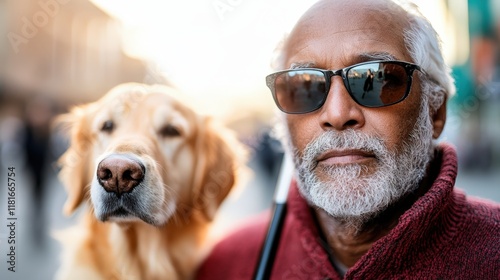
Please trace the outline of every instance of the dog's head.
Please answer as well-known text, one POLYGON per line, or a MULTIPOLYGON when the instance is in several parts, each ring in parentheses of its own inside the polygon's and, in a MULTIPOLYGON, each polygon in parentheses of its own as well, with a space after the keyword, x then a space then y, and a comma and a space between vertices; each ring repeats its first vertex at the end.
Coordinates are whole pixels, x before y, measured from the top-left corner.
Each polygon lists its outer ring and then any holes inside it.
POLYGON ((85 200, 90 201, 90 208, 94 211, 96 218, 102 221, 131 222, 141 220, 151 225, 162 226, 180 211, 183 218, 200 217, 207 220, 213 219, 215 212, 234 184, 239 163, 238 143, 230 132, 207 117, 199 115, 173 97, 179 93, 171 88, 138 84, 125 84, 116 87, 97 102, 74 108, 71 112, 60 117, 59 121, 67 125, 70 132, 70 147, 60 160, 62 166, 61 178, 68 192, 68 198, 64 208, 65 214, 70 214, 85 200))

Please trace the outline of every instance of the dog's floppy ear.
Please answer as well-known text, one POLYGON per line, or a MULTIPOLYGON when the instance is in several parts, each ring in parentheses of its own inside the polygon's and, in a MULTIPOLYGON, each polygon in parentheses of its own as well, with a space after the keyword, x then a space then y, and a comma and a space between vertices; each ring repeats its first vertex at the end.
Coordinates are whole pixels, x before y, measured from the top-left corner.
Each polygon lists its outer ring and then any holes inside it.
POLYGON ((91 105, 89 105, 73 108, 69 113, 61 115, 56 119, 56 125, 68 131, 70 140, 70 145, 67 151, 59 158, 59 163, 62 168, 59 176, 68 194, 68 197, 62 212, 66 215, 72 214, 76 208, 80 205, 87 194, 86 188, 90 183, 92 177, 91 173, 93 162, 90 161, 91 141, 90 122, 86 113, 89 109, 91 105))
POLYGON ((195 211, 201 212, 206 220, 211 221, 214 217, 218 208, 233 186, 235 185, 243 154, 242 145, 237 141, 235 136, 227 129, 217 124, 209 118, 203 117, 198 132, 196 143, 196 151, 197 159, 195 173, 193 190, 194 206, 195 211))

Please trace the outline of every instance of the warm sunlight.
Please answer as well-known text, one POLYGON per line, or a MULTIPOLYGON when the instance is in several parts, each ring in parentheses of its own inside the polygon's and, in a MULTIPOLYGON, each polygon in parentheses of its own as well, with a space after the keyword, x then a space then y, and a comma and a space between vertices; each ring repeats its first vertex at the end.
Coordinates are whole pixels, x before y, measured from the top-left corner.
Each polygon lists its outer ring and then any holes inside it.
MULTIPOLYGON (((130 55, 148 60, 158 64, 158 70, 164 74, 178 87, 193 95, 206 105, 219 104, 221 100, 225 100, 224 104, 232 104, 240 102, 255 104, 254 108, 270 107, 272 100, 265 87, 264 76, 271 71, 270 64, 273 50, 303 11, 307 9, 315 0, 295 2, 282 0, 273 2, 262 0, 254 1, 232 0, 195 1, 197 0, 168 2, 150 0, 125 2, 118 0, 93 0, 94 3, 113 16, 120 20, 123 25, 123 36, 125 51, 130 55)), ((216 111, 211 113, 220 113, 227 110, 214 105, 216 111)))
MULTIPOLYGON (((317 0, 312 0, 291 2, 283 0, 273 1, 216 0, 210 1, 189 0, 185 1, 156 1, 152 0, 123 2, 119 0, 92 0, 92 2, 120 21, 122 25, 122 35, 125 51, 129 55, 155 63, 159 72, 167 77, 172 83, 197 99, 212 114, 232 114, 230 108, 217 106, 221 104, 245 104, 248 109, 272 111, 273 104, 264 82, 264 76, 271 71, 271 61, 274 49, 302 13, 317 0)), ((456 21, 452 22, 451 17, 446 11, 443 1, 421 1, 414 1, 421 6, 421 10, 433 23, 445 42, 452 42, 443 46, 448 63, 461 62, 468 56, 468 48, 455 37, 456 21), (461 53, 454 47, 455 45, 461 46, 461 53)), ((454 8, 460 12, 461 8, 466 1, 460 0, 454 8)), ((468 40, 468 36, 461 36, 460 41, 468 40)))

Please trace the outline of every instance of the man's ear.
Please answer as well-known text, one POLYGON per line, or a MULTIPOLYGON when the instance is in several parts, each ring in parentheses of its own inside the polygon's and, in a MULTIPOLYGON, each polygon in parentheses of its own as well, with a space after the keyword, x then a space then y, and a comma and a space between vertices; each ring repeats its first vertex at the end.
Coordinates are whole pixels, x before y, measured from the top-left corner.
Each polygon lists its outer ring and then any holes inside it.
POLYGON ((446 107, 447 101, 447 96, 445 95, 443 102, 439 108, 434 112, 432 113, 431 117, 433 125, 433 138, 436 139, 440 136, 444 128, 445 122, 446 124, 447 110, 447 105, 446 107))

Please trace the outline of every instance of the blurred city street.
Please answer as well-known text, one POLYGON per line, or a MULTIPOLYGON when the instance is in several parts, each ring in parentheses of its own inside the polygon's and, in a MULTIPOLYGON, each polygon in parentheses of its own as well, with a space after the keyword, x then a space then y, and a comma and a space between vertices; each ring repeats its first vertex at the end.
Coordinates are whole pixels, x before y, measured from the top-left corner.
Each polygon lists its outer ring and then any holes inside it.
MULTIPOLYGON (((248 165, 253 172, 248 181, 232 193, 223 204, 214 223, 214 236, 225 235, 249 217, 270 209, 278 173, 280 148, 271 129, 279 119, 273 98, 265 80, 266 75, 280 69, 276 64, 283 41, 301 14, 318 0, 290 1, 286 0, 222 1, 189 1, 52 0, 30 1, 0 0, 0 101, 0 280, 48 280, 53 278, 60 261, 60 246, 51 234, 75 224, 83 209, 68 218, 61 213, 67 195, 57 176, 58 168, 55 162, 68 146, 68 141, 54 125, 54 118, 76 106, 95 101, 116 85, 131 82, 169 86, 180 90, 192 103, 193 111, 216 118, 233 130, 249 148, 251 155, 248 165), (15 191, 8 191, 8 183, 15 183, 15 191)), ((441 38, 444 59, 456 84, 456 93, 447 100, 447 125, 439 139, 456 145, 459 161, 459 171, 456 186, 470 195, 500 202, 500 0, 413 0, 429 20, 441 38)))

